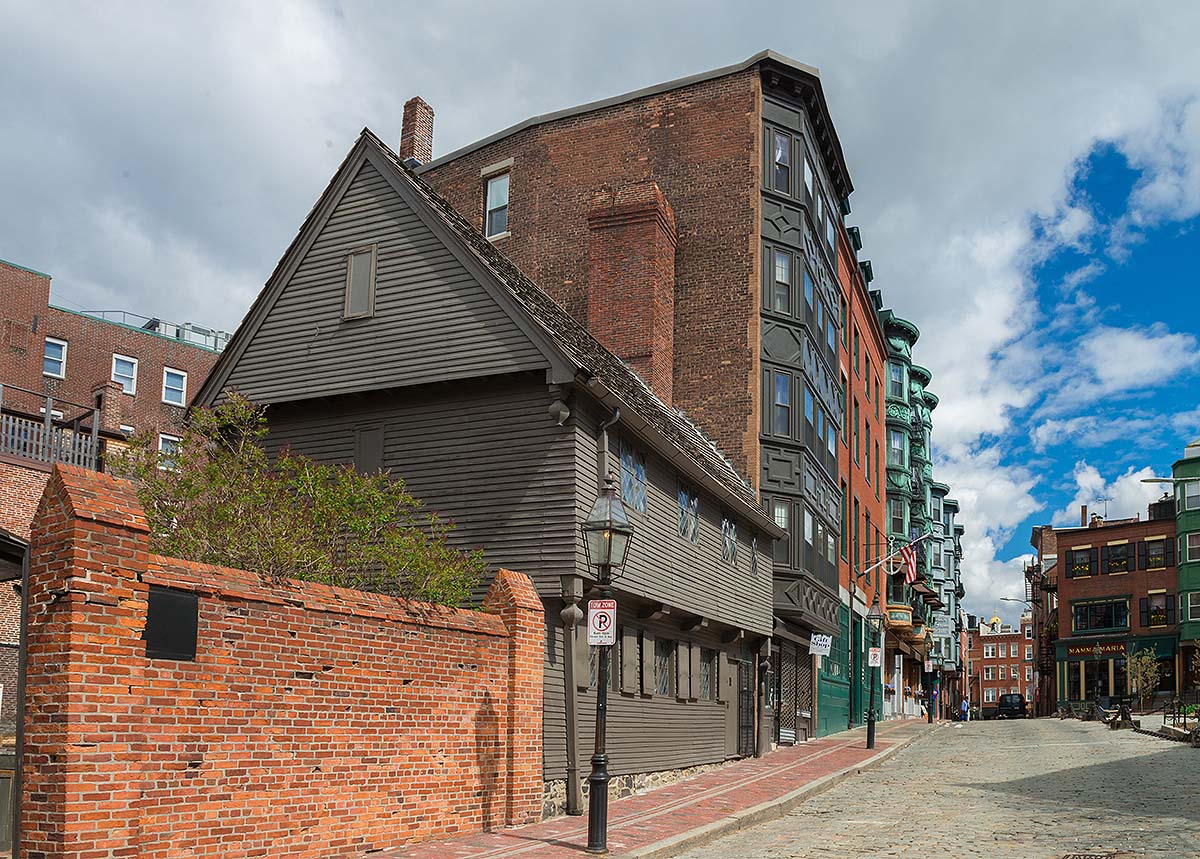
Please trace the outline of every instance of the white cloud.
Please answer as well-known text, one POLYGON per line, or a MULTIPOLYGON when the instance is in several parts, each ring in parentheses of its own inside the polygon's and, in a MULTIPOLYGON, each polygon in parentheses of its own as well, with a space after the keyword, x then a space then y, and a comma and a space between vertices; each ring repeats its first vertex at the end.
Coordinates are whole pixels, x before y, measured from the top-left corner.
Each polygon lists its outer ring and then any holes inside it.
POLYGON ((1065 507, 1054 514, 1051 523, 1057 527, 1078 527, 1081 523, 1081 505, 1087 505, 1090 514, 1106 515, 1108 519, 1132 518, 1138 516, 1146 517, 1148 504, 1162 496, 1163 488, 1161 484, 1143 483, 1142 479, 1157 476, 1152 468, 1128 469, 1111 481, 1105 479, 1099 470, 1085 461, 1081 461, 1076 464, 1073 477, 1077 490, 1073 498, 1065 507))

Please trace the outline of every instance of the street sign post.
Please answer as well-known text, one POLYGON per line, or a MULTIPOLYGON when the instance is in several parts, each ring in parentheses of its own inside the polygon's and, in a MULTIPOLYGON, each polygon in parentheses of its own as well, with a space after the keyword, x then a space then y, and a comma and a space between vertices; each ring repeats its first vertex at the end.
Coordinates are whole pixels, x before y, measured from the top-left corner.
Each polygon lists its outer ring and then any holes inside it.
POLYGON ((882 666, 882 649, 879 647, 870 647, 868 653, 868 667, 875 668, 882 666))
POLYGON ((593 599, 588 602, 587 625, 587 644, 592 645, 616 645, 616 615, 617 607, 615 599, 593 599))
POLYGON ((931 673, 933 670, 933 664, 932 660, 927 659, 924 663, 924 671, 927 673, 931 673))

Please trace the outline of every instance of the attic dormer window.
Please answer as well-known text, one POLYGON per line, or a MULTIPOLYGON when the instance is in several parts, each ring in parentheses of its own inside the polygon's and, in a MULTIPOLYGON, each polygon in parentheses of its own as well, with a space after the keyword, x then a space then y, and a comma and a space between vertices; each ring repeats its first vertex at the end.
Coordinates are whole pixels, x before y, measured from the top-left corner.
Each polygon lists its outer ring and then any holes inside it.
POLYGON ((377 245, 370 245, 353 250, 348 254, 343 319, 349 319, 369 317, 374 314, 377 245))

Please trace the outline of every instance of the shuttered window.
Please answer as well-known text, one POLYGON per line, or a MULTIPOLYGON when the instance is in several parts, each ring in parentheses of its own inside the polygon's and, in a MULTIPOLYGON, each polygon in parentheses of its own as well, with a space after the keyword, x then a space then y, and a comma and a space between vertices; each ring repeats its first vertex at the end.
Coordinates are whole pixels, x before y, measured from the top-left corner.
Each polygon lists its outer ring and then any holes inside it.
POLYGON ((352 251, 347 258, 347 269, 343 318, 347 319, 369 317, 374 314, 376 266, 376 245, 371 245, 352 251))

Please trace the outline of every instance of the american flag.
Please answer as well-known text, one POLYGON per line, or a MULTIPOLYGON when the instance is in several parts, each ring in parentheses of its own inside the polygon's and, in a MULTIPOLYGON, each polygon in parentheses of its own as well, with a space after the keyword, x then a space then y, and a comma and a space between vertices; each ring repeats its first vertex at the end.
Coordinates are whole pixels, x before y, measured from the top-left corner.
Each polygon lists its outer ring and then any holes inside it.
POLYGON ((905 572, 905 583, 911 585, 918 579, 918 571, 916 550, 914 545, 910 543, 904 546, 900 550, 900 554, 905 572))

